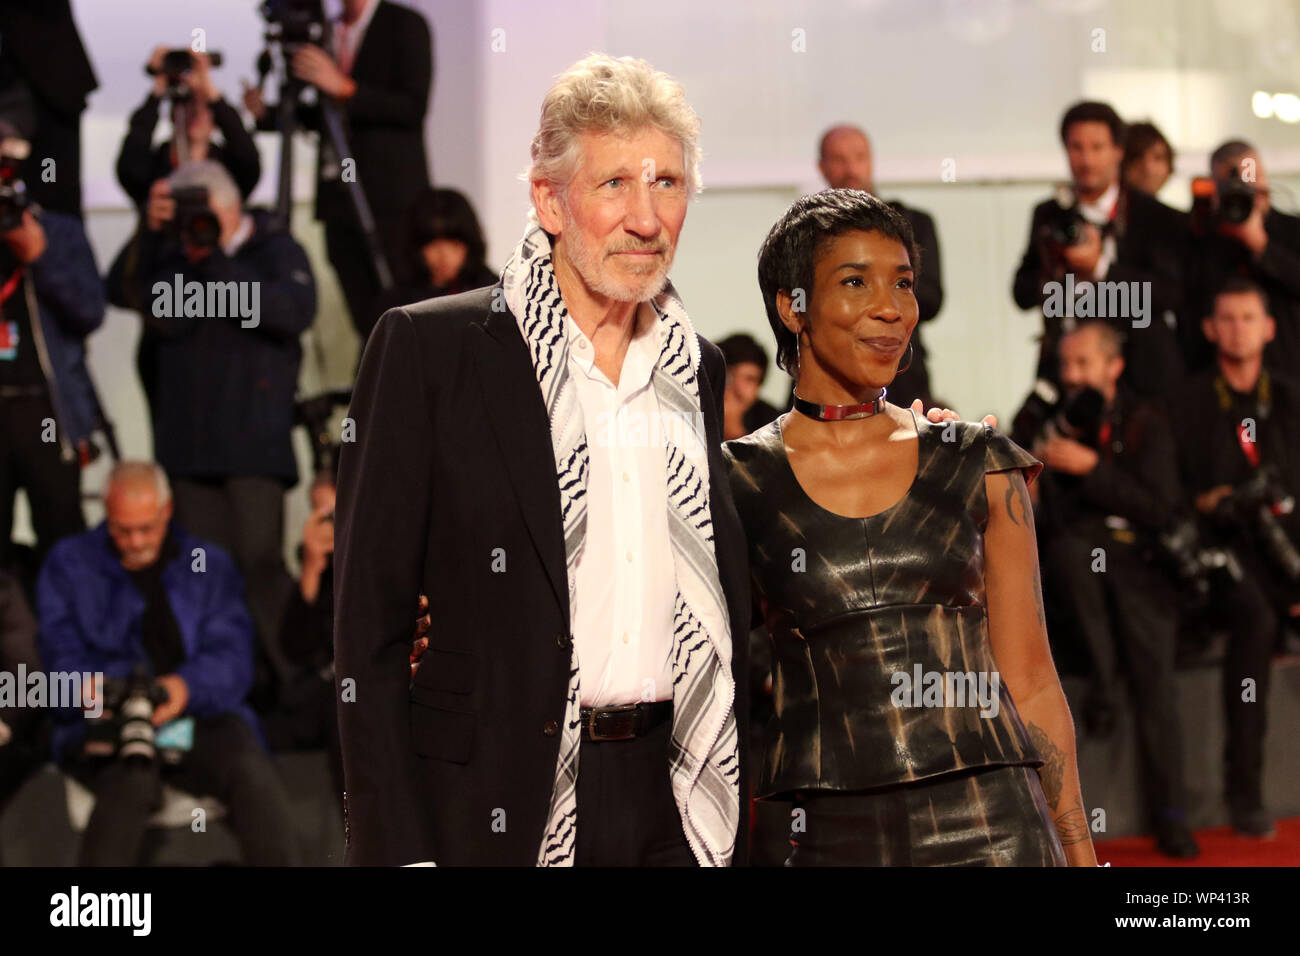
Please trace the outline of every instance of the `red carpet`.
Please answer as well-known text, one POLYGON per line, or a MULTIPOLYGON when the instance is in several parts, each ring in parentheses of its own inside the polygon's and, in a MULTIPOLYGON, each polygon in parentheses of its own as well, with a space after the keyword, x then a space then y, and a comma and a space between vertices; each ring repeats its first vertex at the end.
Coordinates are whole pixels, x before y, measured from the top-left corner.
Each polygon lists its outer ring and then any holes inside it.
POLYGON ((1271 867, 1300 866, 1300 817, 1276 821, 1277 835, 1270 840, 1259 840, 1236 836, 1228 826, 1196 831, 1195 836, 1201 848, 1201 854, 1193 860, 1174 860, 1157 853, 1152 837, 1130 837, 1095 841, 1098 862, 1110 862, 1113 867, 1155 866, 1160 867, 1197 867, 1216 866, 1239 867, 1271 867))

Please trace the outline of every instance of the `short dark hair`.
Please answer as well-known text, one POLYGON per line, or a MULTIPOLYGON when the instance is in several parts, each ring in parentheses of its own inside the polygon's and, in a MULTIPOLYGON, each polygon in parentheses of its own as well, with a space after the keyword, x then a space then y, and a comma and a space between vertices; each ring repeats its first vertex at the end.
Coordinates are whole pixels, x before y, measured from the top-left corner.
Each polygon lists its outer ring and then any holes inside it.
POLYGON ((474 208, 466 196, 455 189, 428 187, 421 191, 412 202, 410 212, 410 233, 413 251, 419 266, 417 275, 426 270, 419 251, 422 247, 438 239, 458 240, 466 246, 467 252, 462 274, 468 274, 471 270, 482 267, 485 259, 486 243, 474 208))
POLYGON ((906 249, 915 276, 919 279, 921 266, 920 254, 909 222, 894 206, 864 191, 840 188, 823 190, 796 200, 772 228, 760 247, 758 261, 758 278, 768 319, 776 340, 776 361, 778 366, 793 376, 797 369, 798 337, 783 324, 777 305, 777 291, 805 290, 805 305, 811 306, 811 291, 814 285, 816 260, 827 244, 845 233, 856 231, 877 232, 902 244, 906 249))
POLYGON ((1236 163, 1246 152, 1256 152, 1255 147, 1247 141, 1239 139, 1233 139, 1223 143, 1214 150, 1210 157, 1210 171, 1222 163, 1236 163))
POLYGON ((1098 101, 1081 101, 1071 106, 1065 113, 1060 124, 1060 137, 1062 144, 1066 144, 1069 131, 1074 124, 1085 122, 1097 122, 1104 123, 1110 131, 1113 143, 1121 147, 1125 145, 1126 127, 1123 121, 1117 113, 1109 104, 1098 101))
POLYGON ((1258 283, 1246 276, 1235 275, 1228 278, 1216 291, 1211 301, 1211 316, 1217 306, 1218 298, 1224 295, 1241 294, 1254 294, 1258 296, 1266 314, 1271 314, 1267 293, 1258 283))
POLYGON ((1129 125, 1126 132, 1124 154, 1120 168, 1127 168, 1129 164, 1142 158, 1153 146, 1163 145, 1169 154, 1171 168, 1174 160, 1174 152, 1170 143, 1158 127, 1149 121, 1143 121, 1129 125))
POLYGON ((1125 339, 1123 334, 1108 322, 1102 319, 1088 319, 1081 322, 1070 331, 1061 337, 1061 342, 1073 335, 1088 329, 1092 329, 1096 331, 1103 349, 1110 357, 1123 357, 1125 339))
POLYGON ((723 355, 727 368, 746 363, 757 365, 760 369, 761 378, 765 379, 769 365, 769 358, 765 349, 751 336, 746 333, 734 333, 716 343, 723 355))

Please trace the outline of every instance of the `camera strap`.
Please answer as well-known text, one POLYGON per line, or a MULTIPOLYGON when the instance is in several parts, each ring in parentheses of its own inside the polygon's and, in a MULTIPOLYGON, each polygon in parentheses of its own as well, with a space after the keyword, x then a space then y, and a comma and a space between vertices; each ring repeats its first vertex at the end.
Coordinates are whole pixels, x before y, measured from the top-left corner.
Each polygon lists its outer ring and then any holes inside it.
POLYGON ((0 288, 0 307, 13 295, 22 279, 23 275, 23 266, 17 266, 11 275, 0 288))

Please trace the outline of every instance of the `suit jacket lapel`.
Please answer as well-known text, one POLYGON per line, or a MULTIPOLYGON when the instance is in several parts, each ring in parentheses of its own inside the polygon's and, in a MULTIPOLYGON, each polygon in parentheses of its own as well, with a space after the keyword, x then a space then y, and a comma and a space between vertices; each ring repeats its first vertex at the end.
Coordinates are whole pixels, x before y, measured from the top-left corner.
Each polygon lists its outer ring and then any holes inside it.
POLYGON ((480 327, 484 330, 475 351, 479 385, 487 415, 494 432, 523 516, 565 617, 569 621, 568 586, 555 459, 545 407, 528 351, 512 313, 490 311, 480 327))

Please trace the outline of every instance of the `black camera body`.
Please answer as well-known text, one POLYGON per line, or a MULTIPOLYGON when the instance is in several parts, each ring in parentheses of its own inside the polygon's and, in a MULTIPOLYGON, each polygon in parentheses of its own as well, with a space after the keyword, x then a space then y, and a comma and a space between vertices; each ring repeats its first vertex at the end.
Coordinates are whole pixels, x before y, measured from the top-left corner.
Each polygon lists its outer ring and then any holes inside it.
POLYGON ((1293 513, 1295 504, 1294 498, 1282 484, 1279 474, 1273 466, 1266 464, 1258 468, 1249 480, 1233 489, 1232 493, 1220 500, 1215 512, 1216 519, 1226 524, 1234 524, 1247 528, 1262 543, 1264 550, 1273 563, 1290 582, 1300 581, 1300 552, 1279 521, 1277 516, 1293 513))
MULTIPOLYGON (((166 88, 164 96, 174 102, 189 102, 194 93, 182 76, 195 67, 195 55, 190 49, 173 49, 165 53, 161 67, 156 69, 146 65, 145 72, 151 76, 162 75, 166 77, 166 88)), ((222 66, 223 58, 221 53, 215 51, 207 54, 211 66, 215 68, 222 66)))
POLYGON ((102 690, 103 708, 100 718, 89 718, 84 744, 84 754, 94 757, 114 757, 131 766, 147 767, 155 763, 159 756, 152 719, 156 708, 168 699, 167 691, 152 679, 142 666, 137 666, 128 678, 104 677, 102 690))
POLYGON ((1191 213, 1193 223, 1198 232, 1204 232, 1208 227, 1219 223, 1240 224, 1246 221, 1253 213, 1256 197, 1256 191, 1254 186, 1242 180, 1239 170, 1234 168, 1225 179, 1216 181, 1207 177, 1199 177, 1193 180, 1192 186, 1193 202, 1191 213))
POLYGON ((1211 593, 1211 580, 1214 575, 1224 574, 1234 583, 1244 579, 1244 570, 1234 551, 1230 548, 1207 546, 1202 540, 1197 518, 1191 514, 1182 516, 1156 537, 1161 551, 1176 578, 1190 593, 1192 606, 1200 608, 1207 604, 1211 593))
POLYGON ((207 188, 200 186, 178 187, 172 191, 172 197, 175 202, 175 212, 172 222, 174 234, 183 242, 194 248, 213 249, 219 244, 221 232, 220 222, 211 208, 207 188))
POLYGON ((21 175, 23 163, 29 152, 29 147, 25 140, 7 139, 0 146, 0 233, 7 232, 18 227, 22 222, 23 215, 29 204, 24 182, 21 175))
POLYGON ((327 41, 329 33, 329 22, 325 14, 322 0, 267 0, 260 8, 268 27, 266 38, 268 42, 278 42, 291 49, 299 45, 312 44, 323 46, 327 41))
POLYGON ((1093 388, 1085 388, 1072 392, 1061 393, 1056 386, 1046 380, 1039 380, 1031 394, 1013 420, 1013 435, 1024 437, 1031 445, 1038 439, 1057 435, 1069 438, 1091 447, 1097 447, 1102 416, 1104 412, 1105 400, 1101 392, 1093 388))

